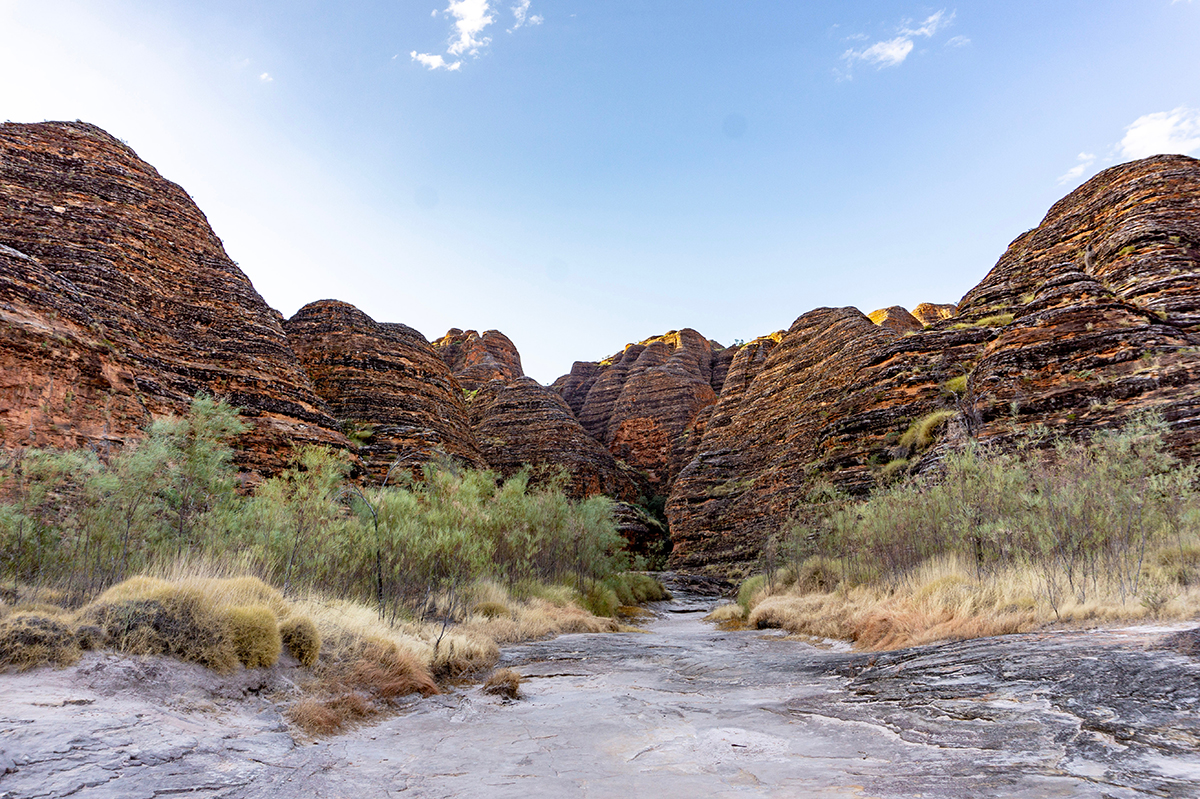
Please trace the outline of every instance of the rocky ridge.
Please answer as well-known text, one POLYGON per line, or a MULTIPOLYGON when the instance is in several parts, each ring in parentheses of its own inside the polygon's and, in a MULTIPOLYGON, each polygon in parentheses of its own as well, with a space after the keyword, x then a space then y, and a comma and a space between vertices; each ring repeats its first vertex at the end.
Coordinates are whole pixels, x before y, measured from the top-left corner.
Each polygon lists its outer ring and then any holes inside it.
POLYGON ((956 314, 901 333, 875 325, 855 309, 818 309, 798 318, 739 393, 721 396, 693 458, 680 474, 666 508, 675 545, 672 564, 684 568, 753 562, 765 538, 811 500, 810 491, 824 480, 853 493, 864 493, 887 475, 927 468, 945 448, 957 446, 968 437, 1003 445, 1038 423, 1075 438, 1120 425, 1133 414, 1150 410, 1163 414, 1171 427, 1171 443, 1181 454, 1194 458, 1200 445, 1198 316, 1200 303, 1200 161, 1182 156, 1160 156, 1107 169, 1055 205, 1038 228, 1016 239, 992 271, 956 305, 956 314), (898 443, 910 424, 934 422, 937 441, 922 452, 898 443))
POLYGON ((688 438, 700 412, 715 403, 733 359, 734 348, 725 348, 687 327, 628 346, 620 353, 598 363, 576 362, 571 373, 556 380, 552 387, 561 394, 588 433, 604 444, 618 458, 644 474, 652 492, 666 495, 689 453, 688 438))
POLYGON ((9 451, 24 447, 91 447, 103 452, 139 435, 151 418, 185 412, 195 393, 207 392, 241 407, 252 428, 240 441, 239 464, 252 475, 274 472, 285 464, 294 445, 306 443, 343 447, 348 445, 290 348, 278 314, 263 301, 241 270, 230 260, 199 209, 179 186, 166 180, 121 142, 91 124, 54 123, 0 125, 0 328, 5 346, 0 349, 0 448, 9 451))
POLYGON ((601 362, 578 362, 549 388, 524 377, 517 347, 499 331, 452 330, 432 344, 404 325, 377 322, 345 302, 314 302, 286 322, 258 296, 186 194, 106 133, 80 122, 0 126, 0 445, 8 451, 28 446, 120 446, 154 417, 183 411, 196 391, 210 392, 243 407, 254 428, 243 438, 240 462, 249 475, 268 475, 286 463, 293 445, 311 443, 354 449, 377 478, 396 462, 418 465, 441 451, 462 463, 511 474, 525 464, 564 466, 572 493, 666 502, 677 567, 726 567, 753 562, 764 539, 812 500, 813 489, 826 482, 859 495, 892 476, 925 470, 969 437, 1004 445, 1036 424, 1076 437, 1118 425, 1134 413, 1150 409, 1166 416, 1177 452, 1194 458, 1200 445, 1200 400, 1194 390, 1200 349, 1200 161, 1162 155, 1105 170, 1051 208, 1042 224, 1015 240, 988 275, 957 304, 883 308, 867 316, 852 308, 820 308, 800 316, 790 328, 728 349, 689 328, 646 339, 601 362), (905 444, 904 432, 920 423, 932 440, 905 444))
POLYGON ((443 361, 419 332, 399 323, 379 323, 352 305, 337 300, 323 300, 305 306, 283 325, 316 391, 328 403, 359 447, 358 451, 372 475, 381 480, 395 463, 409 470, 444 454, 465 465, 478 468, 485 465, 468 420, 462 389, 443 361))

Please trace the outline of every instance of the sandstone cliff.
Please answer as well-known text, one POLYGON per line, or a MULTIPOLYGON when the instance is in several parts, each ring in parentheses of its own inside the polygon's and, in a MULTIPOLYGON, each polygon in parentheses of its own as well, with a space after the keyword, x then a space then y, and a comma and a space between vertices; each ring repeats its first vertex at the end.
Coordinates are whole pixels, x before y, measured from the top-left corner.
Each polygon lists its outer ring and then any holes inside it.
POLYGON ((683 329, 627 346, 623 352, 599 363, 576 362, 571 373, 559 378, 553 385, 576 414, 585 429, 619 459, 645 474, 652 492, 664 495, 690 455, 690 432, 702 410, 714 404, 728 373, 736 348, 725 349, 691 329, 683 329))
POLYGON ((763 541, 809 501, 823 480, 860 494, 889 475, 926 468, 944 447, 956 446, 969 435, 1001 444, 1035 424, 1046 424, 1062 434, 1078 436, 1118 424, 1142 409, 1163 413, 1172 426, 1172 444, 1193 457, 1200 449, 1200 397, 1195 389, 1199 366, 1200 161, 1180 156, 1161 156, 1108 169, 1054 206, 1039 227, 1015 240, 993 270, 958 303, 956 316, 938 319, 924 307, 928 328, 903 335, 874 323, 854 309, 820 309, 801 316, 755 368, 742 368, 737 358, 694 456, 676 480, 667 508, 675 547, 671 562, 680 567, 753 562, 763 541))
POLYGON ((516 347, 508 337, 496 330, 488 330, 481 336, 474 330, 463 331, 454 327, 441 338, 433 342, 434 349, 443 360, 463 388, 472 390, 491 380, 513 381, 524 375, 520 357, 516 347))
POLYGON ((380 480, 395 462, 410 470, 443 453, 472 468, 485 466, 469 424, 463 391, 444 362, 420 333, 399 323, 379 323, 349 303, 324 299, 305 306, 283 325, 315 388, 360 446, 359 452, 371 473, 380 480))
POLYGON ((508 383, 496 380, 483 384, 470 398, 468 404, 471 425, 483 456, 489 466, 507 477, 527 464, 542 469, 563 469, 568 477, 567 492, 579 498, 601 493, 623 501, 635 501, 641 492, 629 468, 621 464, 600 444, 586 433, 565 402, 557 393, 529 378, 522 378, 508 383))
POLYGON ((252 473, 270 473, 284 465, 294 444, 348 445, 290 349, 279 318, 230 259, 200 211, 180 187, 164 179, 123 143, 96 127, 82 123, 0 124, 0 381, 0 448, 89 446, 104 450, 137 436, 152 417, 185 412, 192 397, 202 390, 239 406, 254 428, 243 437, 239 463, 252 473))

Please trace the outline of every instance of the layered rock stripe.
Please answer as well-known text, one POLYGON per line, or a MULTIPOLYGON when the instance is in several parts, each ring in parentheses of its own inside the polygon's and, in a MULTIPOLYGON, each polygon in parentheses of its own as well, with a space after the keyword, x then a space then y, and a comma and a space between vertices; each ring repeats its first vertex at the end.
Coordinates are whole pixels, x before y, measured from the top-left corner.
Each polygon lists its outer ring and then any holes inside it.
POLYGON ((180 187, 163 178, 122 142, 90 124, 54 123, 0 125, 0 329, 0 446, 7 450, 28 447, 91 447, 103 452, 137 437, 153 417, 186 412, 192 396, 204 391, 238 406, 253 428, 239 440, 239 464, 252 475, 274 472, 285 465, 295 444, 348 445, 288 344, 279 314, 268 306, 224 250, 199 209, 180 187))
POLYGON ((1171 427, 1170 442, 1179 454, 1194 459, 1200 446, 1200 395, 1197 391, 1200 309, 1200 161, 1182 156, 1159 156, 1107 169, 1052 207, 1039 227, 1016 239, 989 274, 943 317, 939 306, 919 306, 923 328, 897 331, 885 323, 899 314, 885 308, 882 328, 853 308, 815 310, 797 319, 756 369, 745 369, 736 358, 725 391, 708 421, 696 454, 677 478, 667 509, 674 541, 673 565, 681 568, 754 562, 766 537, 783 529, 812 500, 812 489, 824 480, 855 494, 870 490, 884 471, 923 471, 969 436, 1002 446, 1038 424, 1074 438, 1117 426, 1144 410, 1162 414, 1171 427), (951 411, 937 444, 922 452, 898 444, 907 427, 936 411, 951 411))

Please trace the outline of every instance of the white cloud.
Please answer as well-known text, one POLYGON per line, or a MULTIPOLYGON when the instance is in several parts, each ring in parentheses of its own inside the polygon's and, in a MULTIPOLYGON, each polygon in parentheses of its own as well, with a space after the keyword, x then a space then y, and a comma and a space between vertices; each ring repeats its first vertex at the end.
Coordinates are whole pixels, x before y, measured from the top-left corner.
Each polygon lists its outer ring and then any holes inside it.
POLYGON ((905 28, 901 30, 901 34, 912 37, 921 36, 928 38, 933 36, 937 31, 949 25, 956 15, 952 11, 948 17, 943 9, 926 18, 920 27, 913 29, 905 28))
POLYGON ((456 71, 460 69, 462 61, 448 62, 440 55, 419 53, 413 50, 410 54, 411 58, 431 70, 444 69, 451 71, 456 71))
POLYGON ((541 24, 544 20, 542 16, 538 15, 529 15, 528 12, 531 4, 531 0, 522 0, 519 4, 510 8, 515 20, 512 28, 507 29, 509 33, 516 29, 526 25, 532 26, 541 24))
POLYGON ((1057 182, 1061 185, 1075 180, 1082 176, 1085 171, 1095 162, 1096 158, 1095 154, 1083 152, 1077 156, 1078 163, 1064 174, 1058 178, 1057 182))
POLYGON ((263 82, 268 83, 273 82, 273 78, 268 72, 264 72, 259 75, 259 80, 263 82))
MULTIPOLYGON (((937 33, 951 24, 955 16, 954 11, 947 14, 945 10, 941 10, 928 17, 915 27, 909 22, 902 23, 894 38, 878 41, 865 48, 848 50, 843 53, 842 59, 847 62, 847 72, 835 71, 843 80, 851 77, 851 67, 857 62, 864 62, 875 65, 880 68, 900 66, 915 48, 914 38, 931 38, 937 33)), ((957 47, 969 42, 967 38, 959 36, 946 43, 957 47)), ((853 35, 848 40, 866 39, 861 35, 853 35)))
POLYGON ((878 65, 882 67, 896 66, 903 63, 914 47, 912 40, 905 37, 898 37, 892 40, 878 42, 860 52, 854 54, 854 58, 878 65))
POLYGON ((457 39, 453 40, 447 52, 452 55, 459 56, 464 54, 477 55, 479 50, 489 45, 492 39, 481 35, 484 29, 494 22, 494 18, 489 12, 489 0, 450 0, 446 12, 455 18, 454 28, 457 33, 457 39))
POLYGON ((968 37, 960 35, 953 37, 946 41, 945 46, 950 47, 961 47, 969 45, 971 41, 968 37))
POLYGON ((1127 127, 1125 135, 1119 144, 1121 155, 1127 159, 1137 159, 1159 154, 1193 154, 1200 150, 1200 110, 1180 107, 1168 112, 1151 113, 1140 117, 1127 127))

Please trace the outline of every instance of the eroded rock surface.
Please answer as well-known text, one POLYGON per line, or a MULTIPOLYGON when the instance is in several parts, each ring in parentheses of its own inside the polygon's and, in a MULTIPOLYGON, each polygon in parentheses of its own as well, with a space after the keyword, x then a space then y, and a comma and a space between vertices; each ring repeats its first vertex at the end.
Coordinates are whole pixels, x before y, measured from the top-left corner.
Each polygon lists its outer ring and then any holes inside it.
POLYGON ((530 378, 523 378, 510 382, 493 380, 480 385, 467 402, 471 427, 487 465, 504 476, 510 476, 527 464, 540 471, 564 469, 568 477, 567 491, 573 496, 582 497, 603 494, 625 501, 636 501, 640 491, 631 470, 618 463, 608 450, 586 433, 560 395, 530 378))
POLYGON ((240 465, 251 472, 270 473, 284 466, 294 444, 348 445, 290 349, 278 313, 268 307, 239 268, 229 258, 201 212, 181 188, 163 178, 124 144, 93 125, 56 122, 0 125, 0 379, 0 448, 90 446, 102 451, 136 437, 153 417, 186 412, 192 396, 203 390, 240 407, 253 428, 241 441, 240 465))
POLYGON ((472 467, 485 466, 469 424, 463 391, 446 365, 420 333, 399 323, 379 323, 349 303, 333 300, 323 300, 306 305, 285 323, 285 329, 315 388, 361 446, 358 451, 372 474, 381 479, 398 460, 404 468, 416 467, 442 453, 472 467))
POLYGON ((524 375, 520 357, 516 347, 508 337, 496 330, 488 330, 481 336, 474 330, 463 331, 454 327, 444 336, 433 342, 433 348, 445 362, 463 388, 473 390, 492 380, 499 380, 507 383, 516 380, 524 375))
POLYGON ((1194 797, 1200 795, 1200 748, 1196 720, 1200 705, 1200 660, 1156 647, 1167 631, 1146 629, 1045 633, 968 641, 872 655, 841 652, 754 631, 722 632, 699 620, 712 600, 672 586, 680 600, 664 605, 646 633, 574 635, 507 648, 501 662, 522 674, 522 701, 505 701, 470 685, 404 704, 400 715, 326 741, 294 740, 285 733, 278 711, 250 691, 269 687, 258 677, 192 687, 152 659, 139 695, 134 684, 115 692, 93 673, 106 656, 91 655, 70 670, 0 676, 0 760, 15 770, 0 777, 0 797, 149 797, 178 791, 201 797, 377 796, 393 792, 420 797, 732 796, 1021 797, 1194 797))

